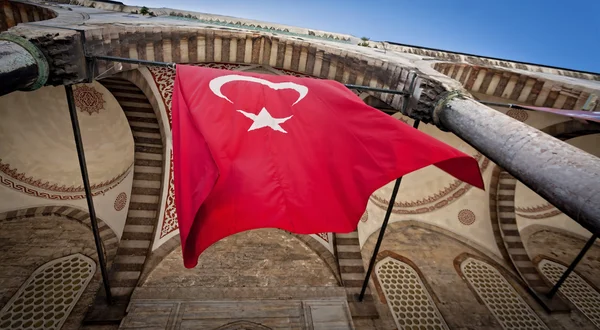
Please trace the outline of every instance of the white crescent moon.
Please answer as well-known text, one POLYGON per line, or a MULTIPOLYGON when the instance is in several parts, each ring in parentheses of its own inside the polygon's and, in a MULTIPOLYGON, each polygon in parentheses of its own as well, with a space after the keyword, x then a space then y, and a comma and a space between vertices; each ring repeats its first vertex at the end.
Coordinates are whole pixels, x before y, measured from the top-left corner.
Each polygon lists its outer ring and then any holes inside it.
POLYGON ((275 83, 259 78, 249 76, 235 75, 225 75, 212 79, 209 83, 209 87, 213 93, 217 96, 226 100, 233 104, 233 102, 224 95, 223 95, 221 91, 221 87, 225 84, 229 82, 236 81, 244 81, 258 83, 267 86, 272 89, 276 90, 287 89, 291 89, 296 91, 300 94, 298 98, 292 105, 292 106, 296 104, 306 96, 308 92, 308 88, 305 86, 290 82, 275 83))

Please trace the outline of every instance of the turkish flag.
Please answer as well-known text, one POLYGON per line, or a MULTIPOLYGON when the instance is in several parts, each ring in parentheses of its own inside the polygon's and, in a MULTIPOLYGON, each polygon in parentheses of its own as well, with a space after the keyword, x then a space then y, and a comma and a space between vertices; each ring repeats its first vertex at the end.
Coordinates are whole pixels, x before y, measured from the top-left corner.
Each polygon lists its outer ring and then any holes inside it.
POLYGON ((354 231, 370 196, 377 189, 397 178, 431 164, 472 185, 483 188, 483 182, 475 159, 367 105, 343 85, 335 81, 259 74, 178 65, 172 100, 172 126, 175 198, 185 268, 194 267, 200 254, 212 244, 229 235, 257 228, 278 228, 301 234, 354 231))

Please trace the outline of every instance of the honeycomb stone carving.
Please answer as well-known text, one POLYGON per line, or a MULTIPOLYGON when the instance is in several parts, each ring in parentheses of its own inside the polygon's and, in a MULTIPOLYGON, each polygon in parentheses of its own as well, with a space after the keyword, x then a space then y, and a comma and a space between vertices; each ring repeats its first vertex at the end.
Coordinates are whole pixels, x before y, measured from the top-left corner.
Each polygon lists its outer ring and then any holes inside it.
POLYGON ((398 329, 433 329, 438 330, 449 329, 418 274, 411 266, 393 258, 387 257, 379 262, 376 267, 376 273, 391 312, 393 316, 398 329))
MULTIPOLYGON (((600 294, 582 278, 574 272, 569 275, 559 290, 573 305, 593 323, 600 329, 600 294)), ((549 260, 544 259, 539 263, 538 267, 543 275, 550 280, 554 285, 558 280, 567 269, 565 266, 549 260)))
POLYGON ((0 329, 43 329, 47 330, 60 329, 95 273, 96 267, 94 260, 80 254, 75 254, 53 260, 37 268, 0 312, 0 329))
POLYGON ((498 270, 486 263, 472 258, 469 258, 461 263, 461 269, 465 277, 503 328, 507 330, 529 330, 548 329, 535 313, 501 274, 498 270))

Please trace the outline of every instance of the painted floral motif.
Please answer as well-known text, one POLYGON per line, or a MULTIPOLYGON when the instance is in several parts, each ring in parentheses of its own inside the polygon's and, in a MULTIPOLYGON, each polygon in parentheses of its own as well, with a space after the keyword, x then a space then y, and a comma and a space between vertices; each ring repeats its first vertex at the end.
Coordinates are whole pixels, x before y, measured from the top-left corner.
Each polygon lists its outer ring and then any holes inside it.
POLYGON ((467 209, 462 209, 458 214, 458 219, 462 224, 466 225, 470 225, 474 223, 476 219, 475 215, 472 211, 467 209))
MULTIPOLYGON (((174 69, 165 67, 148 67, 158 88, 159 92, 164 103, 166 112, 169 119, 169 125, 171 126, 172 122, 171 115, 172 91, 176 72, 174 69)), ((194 65, 198 66, 227 70, 235 70, 245 66, 246 65, 222 63, 203 63, 194 65)))
POLYGON ((551 203, 546 203, 544 204, 538 205, 530 207, 515 207, 516 214, 522 217, 535 220, 548 218, 562 214, 562 212, 554 207, 551 203), (539 213, 544 211, 545 213, 539 213), (546 212, 545 211, 550 211, 546 212))
POLYGON ((104 107, 105 102, 103 98, 103 94, 99 92, 93 87, 85 85, 81 85, 73 90, 73 93, 76 106, 80 112, 87 112, 90 116, 94 113, 99 113, 104 107))
POLYGON ((126 205, 127 201, 127 194, 124 192, 120 192, 122 193, 119 193, 115 200, 114 204, 114 208, 116 211, 120 211, 124 209, 126 205))
MULTIPOLYGON (((7 176, 0 175, 0 184, 35 197, 58 200, 73 200, 85 198, 85 192, 83 186, 67 186, 38 179, 20 172, 16 169, 5 163, 0 158, 0 171, 7 176)), ((102 194, 118 185, 126 176, 130 172, 131 166, 124 171, 124 172, 112 179, 99 183, 91 185, 92 193, 93 196, 102 194)))
POLYGON ((161 230, 160 239, 166 236, 172 232, 178 229, 177 214, 176 215, 174 188, 173 162, 173 153, 171 152, 170 160, 169 181, 168 191, 167 196, 165 209, 165 213, 161 230))
MULTIPOLYGON (((446 206, 457 200, 469 191, 472 187, 472 186, 459 180, 455 180, 448 186, 434 194, 420 200, 403 202, 404 201, 394 201, 394 208, 392 212, 396 214, 421 214, 434 211, 446 206)), ((386 210, 389 203, 387 199, 379 197, 373 194, 370 199, 375 205, 382 209, 386 210)), ((472 156, 480 162, 480 169, 482 173, 486 170, 489 165, 489 159, 485 158, 482 154, 478 153, 472 156)))
POLYGON ((546 204, 537 205, 532 207, 515 207, 516 212, 529 213, 534 213, 551 210, 555 208, 552 204, 548 203, 544 203, 546 204))
POLYGON ((518 213, 516 214, 522 217, 535 220, 544 219, 562 214, 563 213, 559 210, 557 209, 550 212, 539 214, 528 214, 518 213))

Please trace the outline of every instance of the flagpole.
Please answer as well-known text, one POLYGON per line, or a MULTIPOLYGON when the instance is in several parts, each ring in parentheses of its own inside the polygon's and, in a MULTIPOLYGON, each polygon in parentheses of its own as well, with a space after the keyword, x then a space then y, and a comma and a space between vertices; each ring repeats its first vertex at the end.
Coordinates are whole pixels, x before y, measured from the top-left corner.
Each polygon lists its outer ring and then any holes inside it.
POLYGON ((107 304, 112 306, 113 302, 106 263, 104 256, 101 239, 99 232, 98 226, 89 179, 80 128, 77 116, 76 107, 73 94, 73 90, 71 85, 66 85, 65 89, 67 101, 74 137, 82 178, 90 219, 91 227, 98 257, 98 262, 100 267, 103 285, 105 290, 107 304))
MULTIPOLYGON (((364 298, 365 293, 368 286, 370 276, 374 267, 376 259, 378 253, 391 215, 393 210, 394 203, 398 193, 402 179, 402 177, 396 179, 394 186, 382 225, 380 231, 367 271, 358 300, 362 302, 364 298)), ((418 128, 420 121, 415 119, 413 126, 416 130, 418 128)))
MULTIPOLYGON (((402 179, 402 177, 396 179, 394 186, 386 212, 375 247, 373 252, 361 290, 359 297, 359 301, 362 302, 368 285, 371 274, 375 264, 376 258, 380 248, 393 208, 402 179)), ((409 99, 414 90, 417 73, 411 72, 413 75, 409 87, 409 92, 405 94, 406 97, 402 106, 402 113, 404 114, 408 108, 409 99)), ((413 128, 418 129, 420 122, 419 120, 415 120, 413 124, 413 128)))

